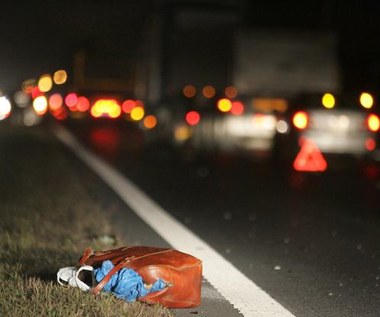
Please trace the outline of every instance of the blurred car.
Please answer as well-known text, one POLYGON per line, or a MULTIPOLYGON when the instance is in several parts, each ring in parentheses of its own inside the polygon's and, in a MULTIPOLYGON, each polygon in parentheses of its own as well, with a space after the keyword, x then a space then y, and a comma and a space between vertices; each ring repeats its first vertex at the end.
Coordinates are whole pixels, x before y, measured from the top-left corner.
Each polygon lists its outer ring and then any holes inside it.
POLYGON ((272 98, 254 97, 236 100, 225 98, 218 99, 214 107, 206 111, 197 111, 191 110, 179 117, 175 126, 174 133, 175 139, 179 144, 184 142, 195 150, 204 153, 209 151, 214 152, 226 152, 238 155, 246 155, 263 158, 271 156, 273 151, 276 133, 279 133, 276 111, 272 106, 283 100, 272 98))
POLYGON ((329 155, 347 155, 357 158, 370 157, 378 147, 378 135, 380 127, 379 115, 373 109, 373 99, 371 95, 367 93, 360 96, 346 96, 348 95, 335 96, 329 93, 318 95, 309 95, 300 97, 293 101, 291 107, 291 111, 288 118, 290 129, 287 141, 287 145, 294 144, 293 151, 289 151, 290 147, 285 151, 294 155, 294 151, 298 152, 306 140, 313 142, 322 154, 329 155))
POLYGON ((198 147, 207 146, 216 148, 222 151, 233 152, 267 152, 271 150, 274 138, 276 124, 276 120, 273 114, 253 113, 245 113, 238 116, 227 114, 221 116, 205 117, 201 123, 193 128, 193 142, 198 147))

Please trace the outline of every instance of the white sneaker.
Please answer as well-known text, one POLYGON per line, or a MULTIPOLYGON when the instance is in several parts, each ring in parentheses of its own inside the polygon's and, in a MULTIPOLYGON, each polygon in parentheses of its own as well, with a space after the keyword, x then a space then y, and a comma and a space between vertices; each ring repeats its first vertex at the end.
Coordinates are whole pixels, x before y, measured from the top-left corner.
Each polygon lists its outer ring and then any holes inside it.
POLYGON ((60 269, 57 273, 57 280, 60 285, 76 287, 84 291, 89 291, 94 284, 93 270, 92 266, 85 265, 78 268, 76 267, 65 267, 60 269))

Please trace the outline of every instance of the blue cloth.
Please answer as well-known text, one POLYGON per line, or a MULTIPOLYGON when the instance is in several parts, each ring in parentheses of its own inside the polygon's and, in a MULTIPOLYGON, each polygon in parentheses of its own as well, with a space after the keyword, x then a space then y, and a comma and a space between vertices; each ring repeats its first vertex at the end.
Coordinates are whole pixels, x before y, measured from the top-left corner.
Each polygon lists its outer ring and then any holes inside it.
MULTIPOLYGON (((142 278, 137 272, 132 269, 127 268, 123 268, 115 273, 104 287, 103 290, 107 292, 111 292, 117 297, 127 301, 131 302, 152 292, 159 291, 163 289, 167 286, 163 280, 159 279, 149 289, 145 287, 144 282, 142 278)), ((98 269, 94 269, 94 273, 95 279, 99 282, 112 270, 114 266, 112 262, 106 259, 98 269)))

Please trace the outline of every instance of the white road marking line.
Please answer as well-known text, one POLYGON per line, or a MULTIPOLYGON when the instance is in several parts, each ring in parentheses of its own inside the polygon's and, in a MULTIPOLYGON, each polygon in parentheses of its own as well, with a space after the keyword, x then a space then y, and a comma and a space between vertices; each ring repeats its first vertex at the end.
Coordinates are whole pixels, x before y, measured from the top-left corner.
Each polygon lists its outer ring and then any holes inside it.
POLYGON ((219 291, 221 295, 246 317, 287 317, 294 316, 243 274, 217 252, 168 213, 131 182, 108 164, 84 148, 71 133, 62 127, 58 127, 54 131, 59 140, 67 146, 110 186, 132 210, 169 243, 172 247, 200 258, 203 262, 203 275, 208 282, 219 291))

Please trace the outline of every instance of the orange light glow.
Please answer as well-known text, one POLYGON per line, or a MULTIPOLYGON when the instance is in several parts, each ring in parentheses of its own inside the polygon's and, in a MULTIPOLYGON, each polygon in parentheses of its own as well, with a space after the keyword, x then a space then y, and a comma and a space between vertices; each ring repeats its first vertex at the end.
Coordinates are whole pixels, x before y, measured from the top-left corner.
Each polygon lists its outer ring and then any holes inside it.
POLYGON ((59 93, 55 93, 49 97, 49 104, 50 110, 54 111, 62 107, 63 103, 63 99, 61 95, 59 93))
POLYGON ((185 118, 185 119, 188 124, 193 126, 198 124, 200 120, 200 114, 196 111, 193 110, 186 113, 185 118))
POLYGON ((284 112, 288 109, 288 101, 282 98, 268 98, 258 97, 252 99, 252 105, 253 109, 262 112, 270 112, 275 111, 283 113, 284 112))
POLYGON ((153 115, 150 115, 146 116, 143 122, 144 126, 148 129, 152 129, 152 128, 156 127, 157 123, 157 120, 155 116, 153 115))
POLYGON ((190 98, 194 97, 196 94, 196 88, 192 85, 186 85, 183 89, 182 91, 185 97, 190 98))
POLYGON ((221 98, 217 103, 217 108, 222 112, 229 112, 232 108, 232 104, 231 100, 230 100, 226 98, 221 98))
POLYGON ((216 95, 216 91, 214 87, 210 85, 205 86, 202 90, 202 93, 204 97, 209 98, 209 99, 214 97, 216 95))
POLYGON ((374 114, 370 114, 367 119, 367 125, 370 131, 375 132, 377 132, 380 128, 380 120, 378 116, 374 114))
POLYGON ((53 75, 53 80, 55 84, 59 85, 64 84, 67 80, 67 72, 64 70, 57 70, 53 75))
POLYGON ((183 142, 187 140, 191 137, 191 131, 189 127, 185 125, 180 125, 176 127, 174 131, 174 136, 177 142, 183 142))
POLYGON ((301 130, 306 128, 308 124, 308 117, 307 113, 303 111, 300 111, 296 113, 293 118, 293 123, 295 127, 301 130))
POLYGON ((232 102, 232 104, 231 113, 235 115, 241 115, 244 111, 244 106, 242 102, 238 101, 236 101, 232 102))
POLYGON ((225 96, 229 98, 235 98, 237 96, 238 92, 236 88, 232 86, 229 86, 225 88, 225 96))
POLYGON ((119 117, 121 114, 121 108, 117 101, 112 99, 100 99, 95 102, 91 109, 91 115, 95 118, 105 117, 114 119, 119 117))
POLYGON ((83 96, 78 97, 78 98, 76 106, 78 111, 82 112, 86 112, 90 108, 90 104, 89 99, 83 96))

